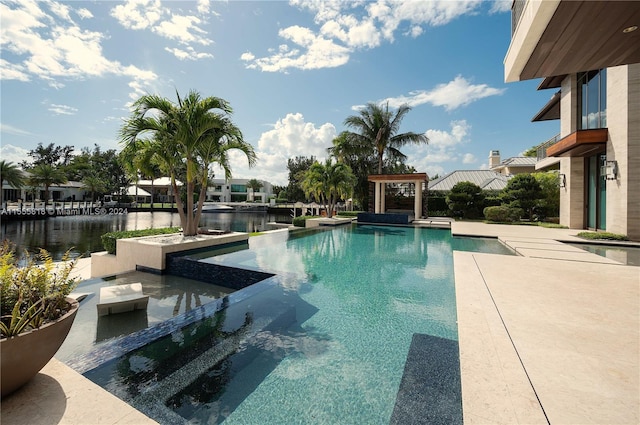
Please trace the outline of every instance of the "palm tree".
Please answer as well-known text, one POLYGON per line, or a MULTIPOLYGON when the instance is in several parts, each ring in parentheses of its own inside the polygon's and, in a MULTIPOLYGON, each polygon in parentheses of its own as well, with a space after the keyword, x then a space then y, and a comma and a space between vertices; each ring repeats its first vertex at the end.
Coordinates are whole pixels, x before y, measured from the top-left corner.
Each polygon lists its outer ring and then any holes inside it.
POLYGON ((350 195, 355 182, 355 178, 349 166, 341 162, 333 163, 331 159, 326 159, 325 165, 315 162, 304 175, 301 185, 307 196, 313 196, 327 207, 327 216, 332 217, 337 201, 350 195))
POLYGON ((61 170, 48 164, 43 163, 35 166, 29 170, 31 174, 29 181, 32 186, 44 186, 45 190, 45 206, 49 199, 49 189, 51 185, 63 184, 67 182, 66 174, 61 170))
POLYGON ((4 192, 1 187, 3 182, 7 181, 6 182, 8 185, 17 189, 21 188, 25 183, 24 175, 21 169, 12 162, 8 162, 4 160, 0 160, 0 206, 4 205, 4 192))
POLYGON ((410 143, 419 144, 428 142, 427 135, 410 132, 398 134, 402 120, 411 109, 408 105, 401 105, 396 112, 390 111, 388 102, 385 107, 374 103, 369 103, 361 110, 359 115, 349 116, 343 123, 357 132, 348 132, 347 139, 355 149, 363 149, 367 147, 373 150, 377 158, 378 168, 378 175, 383 173, 383 159, 386 152, 388 160, 393 162, 397 159, 404 159, 405 155, 401 153, 398 149, 410 143))
POLYGON ((247 155, 250 167, 255 164, 256 156, 252 146, 244 141, 240 130, 232 123, 228 117, 232 110, 228 102, 223 99, 215 97, 202 98, 198 92, 190 91, 184 99, 177 94, 178 102, 174 103, 157 95, 146 95, 135 101, 132 116, 125 122, 120 132, 122 143, 134 152, 140 150, 145 151, 145 155, 161 166, 162 171, 169 174, 174 194, 179 194, 176 179, 181 169, 185 169, 184 182, 186 189, 186 206, 178 195, 176 201, 184 235, 189 236, 197 234, 198 226, 212 164, 217 162, 224 170, 229 179, 231 175, 228 153, 230 149, 238 149, 247 155), (201 184, 200 195, 197 205, 194 209, 194 193, 196 184, 201 184), (139 138, 149 134, 150 138, 139 138))
POLYGON ((95 192, 103 193, 107 190, 105 181, 99 177, 95 175, 90 175, 85 177, 82 181, 84 187, 91 192, 91 201, 95 203, 95 192))
POLYGON ((255 179, 251 179, 247 182, 246 186, 252 190, 252 194, 255 194, 256 191, 263 187, 263 185, 261 182, 254 178, 255 179))

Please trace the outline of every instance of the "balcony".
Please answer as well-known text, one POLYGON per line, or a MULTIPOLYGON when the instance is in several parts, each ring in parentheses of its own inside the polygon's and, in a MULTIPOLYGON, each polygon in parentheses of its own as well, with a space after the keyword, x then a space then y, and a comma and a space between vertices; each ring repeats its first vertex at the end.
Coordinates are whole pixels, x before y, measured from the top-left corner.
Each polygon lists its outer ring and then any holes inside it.
POLYGON ((537 161, 541 161, 546 158, 547 158, 547 148, 551 147, 557 143, 561 140, 560 135, 561 134, 558 134, 553 137, 539 145, 538 144, 537 151, 537 161))
POLYGON ((640 63, 640 30, 638 26, 640 19, 640 8, 637 1, 542 0, 515 0, 512 5, 512 38, 505 60, 505 81, 509 82, 566 75, 589 70, 606 68, 626 64, 640 63))

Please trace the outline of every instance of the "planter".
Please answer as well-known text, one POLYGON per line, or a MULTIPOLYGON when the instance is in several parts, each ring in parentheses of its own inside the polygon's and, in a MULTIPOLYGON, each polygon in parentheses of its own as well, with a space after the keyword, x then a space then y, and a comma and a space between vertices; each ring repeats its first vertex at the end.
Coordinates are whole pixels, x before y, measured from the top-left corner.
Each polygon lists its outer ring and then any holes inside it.
POLYGON ((29 331, 10 338, 0 339, 1 387, 2 398, 13 392, 25 384, 31 379, 50 361, 64 341, 67 336, 75 318, 79 304, 75 299, 65 298, 71 306, 69 311, 63 316, 42 326, 38 329, 29 331))

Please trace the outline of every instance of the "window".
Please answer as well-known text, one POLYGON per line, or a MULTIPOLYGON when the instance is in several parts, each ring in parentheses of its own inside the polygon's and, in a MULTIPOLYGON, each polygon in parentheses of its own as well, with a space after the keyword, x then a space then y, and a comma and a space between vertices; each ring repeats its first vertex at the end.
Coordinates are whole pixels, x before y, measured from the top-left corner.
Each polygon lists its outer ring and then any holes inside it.
POLYGON ((579 98, 578 105, 580 109, 579 114, 581 118, 579 124, 579 128, 584 130, 589 129, 606 128, 607 124, 606 119, 606 69, 584 72, 578 74, 578 94, 579 98))
POLYGON ((247 189, 245 185, 236 184, 232 184, 231 187, 231 192, 238 193, 246 193, 247 191, 247 189))

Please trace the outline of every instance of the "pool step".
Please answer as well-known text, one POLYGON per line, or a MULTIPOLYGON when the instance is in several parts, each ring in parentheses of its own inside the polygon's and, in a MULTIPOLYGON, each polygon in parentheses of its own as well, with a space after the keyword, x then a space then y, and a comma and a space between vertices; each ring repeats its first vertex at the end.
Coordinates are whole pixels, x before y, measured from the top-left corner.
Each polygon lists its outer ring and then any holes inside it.
POLYGON ((407 358, 404 371, 390 423, 392 425, 401 425, 408 424, 451 425, 462 424, 462 409, 459 347, 457 341, 424 334, 414 334, 407 358))

